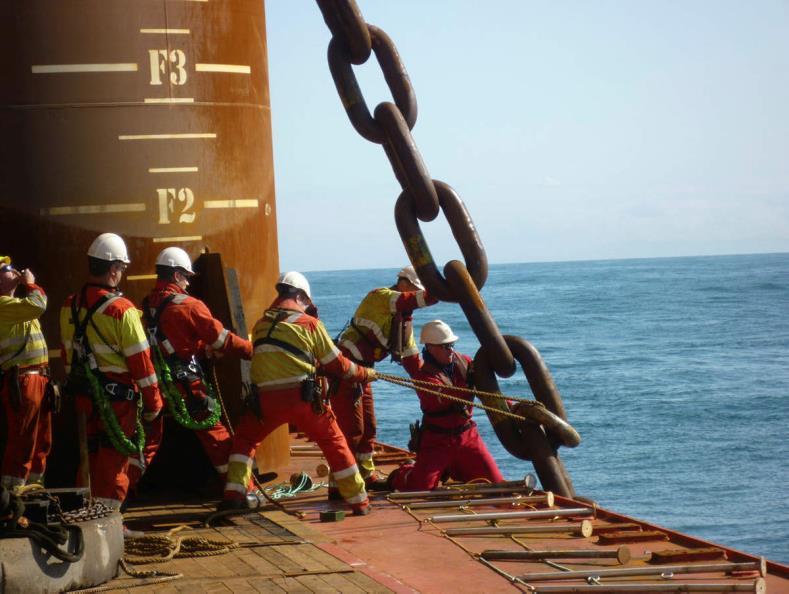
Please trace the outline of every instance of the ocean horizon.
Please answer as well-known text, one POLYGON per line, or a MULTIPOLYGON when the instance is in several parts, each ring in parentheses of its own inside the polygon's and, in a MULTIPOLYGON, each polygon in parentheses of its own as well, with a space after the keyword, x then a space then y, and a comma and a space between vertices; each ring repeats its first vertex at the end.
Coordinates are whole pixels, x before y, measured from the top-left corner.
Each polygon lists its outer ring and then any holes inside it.
MULTIPOLYGON (((561 448, 560 454, 579 494, 595 500, 602 507, 780 562, 789 563, 789 506, 786 495, 789 484, 789 405, 789 253, 493 264, 482 294, 502 333, 522 336, 539 350, 564 400, 569 422, 579 431, 583 442, 575 449, 561 448)), ((393 284, 397 268, 306 272, 321 318, 332 336, 338 333, 368 290, 393 284)), ((374 384, 379 440, 404 447, 408 440, 408 424, 421 416, 415 393, 381 381, 374 384)), ((473 356, 479 345, 457 304, 442 303, 414 312, 415 335, 424 322, 438 318, 448 322, 460 338, 456 349, 473 356)), ((511 457, 500 444, 483 410, 474 413, 481 433, 506 478, 515 479, 533 471, 532 463, 511 457)), ((521 371, 499 382, 504 393, 533 398, 521 371)), ((386 360, 377 366, 384 372, 405 375, 402 368, 386 360)))

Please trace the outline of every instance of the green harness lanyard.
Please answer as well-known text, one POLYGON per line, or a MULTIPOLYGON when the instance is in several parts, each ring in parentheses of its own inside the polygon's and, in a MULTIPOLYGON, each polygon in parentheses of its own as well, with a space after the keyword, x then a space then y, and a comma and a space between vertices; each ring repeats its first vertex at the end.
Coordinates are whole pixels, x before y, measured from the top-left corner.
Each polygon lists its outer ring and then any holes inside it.
MULTIPOLYGON (((98 376, 101 372, 92 368, 91 359, 95 363, 95 357, 86 336, 87 326, 90 322, 103 342, 109 346, 96 327, 91 321, 94 314, 100 307, 112 299, 113 295, 106 294, 90 307, 84 319, 80 322, 76 298, 71 301, 72 322, 75 326, 74 345, 72 352, 72 374, 76 365, 81 367, 89 384, 93 402, 98 412, 106 433, 113 447, 119 452, 127 456, 139 456, 140 461, 144 465, 143 450, 145 443, 145 435, 141 420, 141 413, 142 401, 138 398, 136 416, 136 430, 132 439, 128 438, 123 431, 108 398, 105 394, 98 376)), ((81 301, 86 302, 86 288, 83 288, 81 301)))
MULTIPOLYGON (((168 409, 173 418, 181 425, 191 430, 204 430, 214 426, 219 421, 221 414, 221 408, 216 405, 207 418, 201 421, 194 419, 191 415, 173 377, 172 370, 161 350, 159 343, 167 339, 159 326, 160 317, 165 308, 174 300, 176 294, 168 294, 155 310, 154 316, 150 313, 153 308, 149 307, 147 297, 143 304, 145 319, 149 326, 149 332, 151 347, 154 353, 154 364, 158 378, 160 378, 161 391, 168 409)), ((216 400, 215 392, 211 383, 207 378, 203 378, 208 393, 208 397, 216 400)))

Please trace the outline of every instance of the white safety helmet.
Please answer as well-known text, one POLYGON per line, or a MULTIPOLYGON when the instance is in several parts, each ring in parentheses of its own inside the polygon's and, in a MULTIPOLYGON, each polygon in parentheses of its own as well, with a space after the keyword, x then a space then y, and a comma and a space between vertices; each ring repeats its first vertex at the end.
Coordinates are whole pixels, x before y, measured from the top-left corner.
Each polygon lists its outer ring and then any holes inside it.
POLYGON ((426 323, 422 328, 420 336, 420 343, 425 344, 432 344, 437 345, 448 344, 456 342, 458 338, 452 331, 449 325, 440 320, 433 320, 426 323))
POLYGON ((278 286, 283 285, 302 290, 311 301, 311 292, 309 283, 302 273, 294 271, 290 271, 282 274, 279 278, 276 284, 278 286))
POLYGON ((118 261, 128 264, 130 263, 126 245, 124 241, 119 235, 112 233, 103 233, 96 238, 89 247, 87 255, 94 258, 111 262, 118 261))
POLYGON ((192 268, 192 263, 188 254, 182 249, 178 247, 167 247, 160 252, 156 260, 156 266, 164 266, 181 269, 185 271, 191 275, 195 274, 192 268))
POLYGON ((420 290, 424 290, 424 287, 415 270, 411 264, 401 269, 397 276, 398 279, 403 278, 409 281, 414 285, 420 290))

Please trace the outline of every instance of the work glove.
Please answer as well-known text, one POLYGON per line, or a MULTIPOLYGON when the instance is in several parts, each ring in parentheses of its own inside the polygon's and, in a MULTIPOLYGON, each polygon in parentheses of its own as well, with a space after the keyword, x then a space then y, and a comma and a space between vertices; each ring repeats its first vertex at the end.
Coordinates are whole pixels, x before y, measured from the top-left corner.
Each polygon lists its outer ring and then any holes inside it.
POLYGON ((160 414, 162 409, 161 408, 154 411, 143 411, 142 416, 143 420, 147 423, 153 422, 160 414))
POLYGON ((366 368, 367 372, 366 382, 370 382, 375 381, 378 379, 378 375, 374 368, 366 368))

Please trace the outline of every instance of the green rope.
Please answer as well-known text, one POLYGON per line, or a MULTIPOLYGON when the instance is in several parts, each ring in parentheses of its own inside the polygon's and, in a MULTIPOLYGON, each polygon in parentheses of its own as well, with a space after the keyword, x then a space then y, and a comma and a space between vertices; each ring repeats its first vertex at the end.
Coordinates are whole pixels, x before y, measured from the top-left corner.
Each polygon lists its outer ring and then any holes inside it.
POLYGON ((142 399, 138 397, 136 416, 136 429, 133 439, 128 438, 123 431, 109 401, 106 397, 97 377, 93 372, 87 360, 82 363, 87 377, 92 389, 93 402, 98 412, 106 433, 113 447, 119 452, 127 456, 138 456, 144 464, 143 450, 145 443, 145 435, 141 420, 142 399))
MULTIPOLYGON (((216 407, 207 418, 201 421, 197 421, 190 415, 180 391, 174 383, 171 370, 158 345, 154 344, 153 349, 155 356, 154 361, 157 375, 160 380, 160 389, 168 409, 173 418, 181 425, 192 430, 204 430, 216 425, 221 415, 221 407, 216 407)), ((205 380, 209 398, 216 400, 212 385, 209 381, 205 380)))
POLYGON ((310 477, 303 471, 300 475, 298 484, 287 483, 283 483, 264 488, 263 490, 271 499, 275 500, 293 497, 300 493, 309 493, 328 486, 327 483, 318 482, 308 486, 311 481, 310 477))

